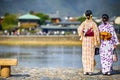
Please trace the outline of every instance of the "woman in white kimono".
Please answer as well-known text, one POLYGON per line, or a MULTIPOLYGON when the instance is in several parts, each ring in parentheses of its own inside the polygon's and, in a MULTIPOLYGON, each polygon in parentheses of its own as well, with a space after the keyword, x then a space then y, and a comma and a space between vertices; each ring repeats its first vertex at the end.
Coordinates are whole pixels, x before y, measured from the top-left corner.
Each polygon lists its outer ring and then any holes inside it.
POLYGON ((101 65, 102 69, 102 73, 105 74, 110 75, 111 73, 111 69, 113 61, 113 51, 116 47, 117 44, 119 44, 118 39, 115 32, 113 25, 112 25, 108 22, 109 18, 110 17, 106 14, 103 14, 102 17, 102 22, 99 26, 100 35, 101 39, 100 51, 101 65))

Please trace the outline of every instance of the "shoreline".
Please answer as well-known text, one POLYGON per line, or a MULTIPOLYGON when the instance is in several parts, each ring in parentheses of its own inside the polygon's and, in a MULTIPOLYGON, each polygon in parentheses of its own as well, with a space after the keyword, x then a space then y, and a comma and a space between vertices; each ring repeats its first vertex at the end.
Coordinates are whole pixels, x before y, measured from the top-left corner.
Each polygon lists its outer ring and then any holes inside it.
MULTIPOLYGON (((82 42, 78 39, 81 38, 77 35, 56 35, 52 36, 50 35, 51 36, 47 36, 41 35, 43 36, 39 35, 29 35, 31 36, 27 35, 18 35, 20 36, 15 35, 9 36, 5 35, 1 35, 0 38, 0 45, 16 46, 81 46, 82 44, 82 42)), ((120 35, 118 35, 119 40, 120 42, 120 35)))
MULTIPOLYGON (((0 80, 120 80, 120 66, 116 67, 115 65, 113 68, 114 70, 113 75, 109 76, 102 75, 100 72, 100 69, 95 69, 94 73, 95 74, 91 76, 87 75, 83 75, 83 73, 82 68, 46 68, 34 67, 30 68, 29 66, 24 67, 18 66, 12 66, 11 69, 11 73, 12 73, 10 77, 6 78, 1 78, 0 76, 0 80)), ((51 40, 46 40, 49 38, 47 37, 42 39, 46 39, 44 40, 40 40, 41 37, 37 38, 38 39, 29 38, 26 40, 25 41, 26 37, 25 39, 21 39, 21 37, 11 37, 13 38, 9 37, 5 38, 5 37, 2 39, 0 39, 0 45, 18 46, 49 46, 47 45, 52 46, 57 46, 55 45, 62 46, 81 46, 81 42, 80 42, 77 37, 77 39, 75 38, 74 40, 71 39, 71 35, 70 37, 66 37, 69 39, 63 38, 62 39, 54 38, 52 42, 52 37, 51 40), (62 40, 63 39, 65 40, 62 40)))
POLYGON ((49 46, 47 45, 53 46, 57 46, 55 45, 60 46, 81 46, 81 41, 79 41, 79 36, 75 35, 77 36, 72 35, 70 36, 35 36, 37 35, 29 36, 24 36, 20 35, 22 36, 0 36, 0 45, 4 45, 15 46, 19 45, 20 46, 49 46))
POLYGON ((47 45, 52 46, 81 46, 81 42, 79 40, 78 42, 72 41, 46 41, 48 42, 42 41, 0 41, 0 45, 4 45, 13 46, 49 46, 47 45))

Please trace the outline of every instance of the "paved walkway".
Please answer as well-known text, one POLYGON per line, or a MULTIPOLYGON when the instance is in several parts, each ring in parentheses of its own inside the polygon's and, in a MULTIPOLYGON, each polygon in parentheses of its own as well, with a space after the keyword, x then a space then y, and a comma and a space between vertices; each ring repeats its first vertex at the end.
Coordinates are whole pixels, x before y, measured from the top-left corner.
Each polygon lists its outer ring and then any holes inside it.
POLYGON ((94 71, 94 75, 91 76, 87 75, 83 75, 82 69, 66 68, 33 68, 17 67, 13 67, 12 70, 12 75, 8 78, 0 78, 0 80, 120 80, 120 69, 116 69, 116 71, 114 68, 113 74, 110 76, 102 75, 98 69, 94 71))

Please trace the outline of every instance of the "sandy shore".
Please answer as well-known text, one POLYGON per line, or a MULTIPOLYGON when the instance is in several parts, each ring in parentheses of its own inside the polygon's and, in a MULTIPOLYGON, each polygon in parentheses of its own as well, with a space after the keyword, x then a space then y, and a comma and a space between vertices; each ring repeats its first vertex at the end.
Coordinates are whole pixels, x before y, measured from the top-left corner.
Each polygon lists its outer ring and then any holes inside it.
POLYGON ((113 75, 109 76, 103 75, 101 74, 99 69, 97 69, 95 70, 93 75, 91 76, 87 75, 83 75, 82 69, 70 68, 39 68, 35 67, 37 68, 20 67, 12 67, 12 71, 11 69, 12 73, 11 76, 8 78, 0 78, 0 80, 120 80, 120 70, 119 68, 115 68, 113 72, 113 75))

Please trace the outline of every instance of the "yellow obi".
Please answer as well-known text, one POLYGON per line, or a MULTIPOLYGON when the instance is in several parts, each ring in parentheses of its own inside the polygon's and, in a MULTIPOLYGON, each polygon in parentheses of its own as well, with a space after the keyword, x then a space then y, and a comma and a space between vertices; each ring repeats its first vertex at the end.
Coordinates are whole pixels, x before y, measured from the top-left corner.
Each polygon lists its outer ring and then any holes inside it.
POLYGON ((110 40, 112 36, 112 34, 108 32, 100 32, 100 36, 101 40, 110 40))

